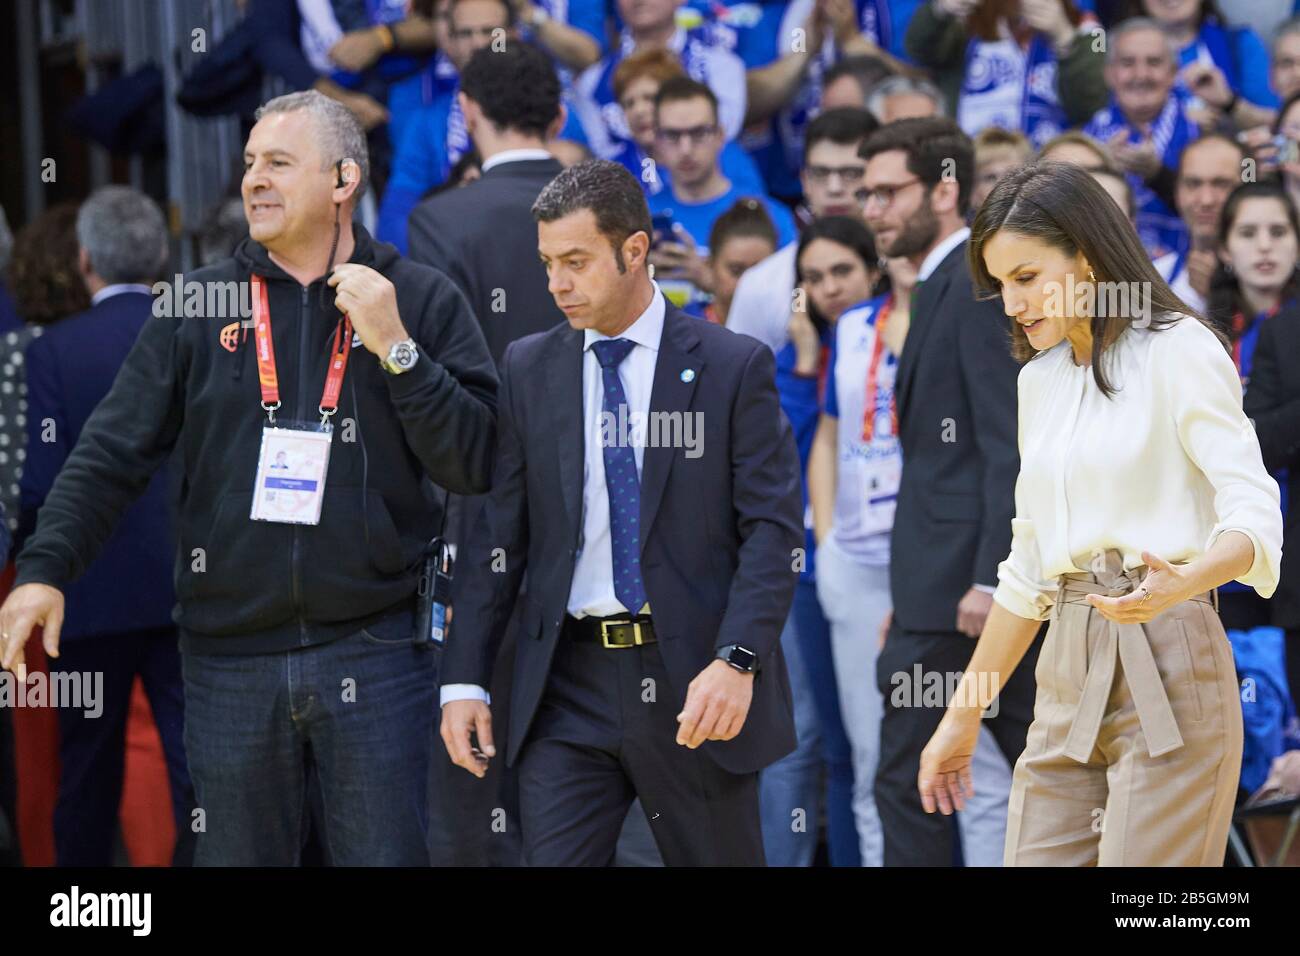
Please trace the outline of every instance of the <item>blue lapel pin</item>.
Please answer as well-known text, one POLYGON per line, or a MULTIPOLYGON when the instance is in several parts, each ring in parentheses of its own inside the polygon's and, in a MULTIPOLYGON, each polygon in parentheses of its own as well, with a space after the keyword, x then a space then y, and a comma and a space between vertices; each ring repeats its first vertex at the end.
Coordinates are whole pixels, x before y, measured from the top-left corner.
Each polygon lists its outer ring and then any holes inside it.
POLYGON ((685 383, 689 383, 693 381, 695 377, 695 372, 693 369, 687 368, 681 371, 680 376, 680 380, 685 383))

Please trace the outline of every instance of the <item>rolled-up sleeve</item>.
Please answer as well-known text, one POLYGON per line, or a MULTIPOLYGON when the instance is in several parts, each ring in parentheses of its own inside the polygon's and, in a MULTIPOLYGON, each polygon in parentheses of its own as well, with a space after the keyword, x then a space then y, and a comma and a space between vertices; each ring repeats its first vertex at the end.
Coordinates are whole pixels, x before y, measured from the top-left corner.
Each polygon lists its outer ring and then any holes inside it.
POLYGON ((1207 551, 1224 531, 1239 531, 1251 539, 1255 557, 1248 572, 1237 579, 1268 599, 1274 592, 1279 580, 1283 526, 1278 485, 1265 469, 1259 442, 1250 421, 1243 412, 1240 379, 1230 356, 1209 330, 1201 327, 1192 334, 1169 334, 1169 352, 1157 366, 1183 449, 1213 487, 1214 524, 1205 544, 1207 551))

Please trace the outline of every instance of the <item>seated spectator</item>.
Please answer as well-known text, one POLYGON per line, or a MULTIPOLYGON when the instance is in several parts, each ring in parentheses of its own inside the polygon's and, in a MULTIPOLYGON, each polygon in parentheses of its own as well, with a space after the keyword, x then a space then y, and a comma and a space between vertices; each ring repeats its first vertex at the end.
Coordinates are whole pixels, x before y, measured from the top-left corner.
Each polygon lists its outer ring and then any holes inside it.
POLYGON ((1276 168, 1285 189, 1293 203, 1300 203, 1300 93, 1294 94, 1283 104, 1271 133, 1285 144, 1281 149, 1274 149, 1270 152, 1268 165, 1276 168))
MULTIPOLYGON (((867 165, 857 152, 862 143, 879 125, 867 111, 844 108, 825 112, 813 119, 807 130, 801 180, 809 214, 813 221, 826 216, 855 216, 861 213, 859 194, 867 165)), ((790 242, 746 272, 738 284, 728 322, 729 328, 752 336, 765 343, 775 352, 786 340, 791 298, 795 285, 795 262, 797 243, 790 242)))
POLYGON ((1125 175, 1114 167, 1098 167, 1089 171, 1094 179, 1101 185, 1126 215, 1130 223, 1134 222, 1136 214, 1136 205, 1132 189, 1125 175))
POLYGON ((1018 0, 983 0, 973 7, 968 0, 931 0, 919 7, 908 28, 907 49, 912 59, 933 69, 946 96, 947 106, 965 132, 972 137, 990 125, 1023 132, 1037 148, 1067 128, 1085 122, 1106 104, 1107 95, 1103 72, 1103 54, 1094 42, 1095 20, 1080 13, 1072 0, 1055 0, 1023 6, 1018 0))
MULTIPOLYGON (((1276 159, 1272 138, 1282 109, 1276 110, 1255 106, 1239 96, 1235 99, 1225 80, 1219 74, 1212 74, 1212 83, 1199 91, 1201 98, 1211 107, 1227 113, 1236 126, 1244 130, 1241 136, 1242 142, 1253 151, 1256 158, 1264 168, 1274 168, 1276 159)), ((1285 104, 1300 92, 1300 17, 1293 17, 1280 25, 1272 40, 1270 60, 1270 86, 1279 101, 1285 104)))
MULTIPOLYGON (((1215 72, 1219 81, 1225 81, 1233 99, 1239 97, 1258 106, 1275 108, 1279 101, 1269 86, 1269 51, 1250 27, 1230 27, 1222 19, 1211 0, 1132 0, 1132 14, 1151 18, 1162 28, 1176 50, 1179 73, 1178 88, 1180 93, 1199 98, 1216 85, 1215 72)), ((1223 104, 1230 113, 1231 105, 1223 104)))
MULTIPOLYGON (((648 196, 655 195, 668 185, 671 175, 667 167, 655 161, 655 100, 662 84, 667 80, 686 75, 677 57, 664 48, 651 48, 634 53, 622 61, 615 70, 613 80, 615 94, 626 121, 630 138, 623 142, 613 159, 623 164, 637 177, 648 196)), ((720 159, 723 174, 744 193, 759 194, 765 191, 763 180, 754 161, 738 141, 730 140, 723 147, 720 159)))
MULTIPOLYGON (((664 295, 680 306, 712 290, 712 278, 707 265, 709 234, 715 220, 743 195, 723 173, 718 162, 723 143, 717 100, 708 86, 683 76, 665 81, 657 95, 655 109, 656 151, 671 174, 671 186, 648 198, 651 214, 660 219, 671 219, 671 236, 657 228, 650 259, 664 295)), ((779 243, 783 245, 796 239, 795 222, 788 208, 761 194, 755 197, 764 205, 776 228, 779 243)))
POLYGON ((1154 265, 1176 294, 1195 311, 1203 311, 1210 287, 1211 277, 1218 262, 1218 235, 1224 201, 1242 179, 1244 150, 1236 141, 1221 134, 1211 134, 1188 145, 1181 156, 1175 187, 1176 207, 1187 229, 1188 243, 1182 250, 1171 252, 1155 260, 1154 265))
POLYGON ((880 57, 863 54, 843 58, 828 70, 823 81, 823 90, 820 105, 822 111, 844 107, 866 109, 868 96, 876 85, 894 73, 880 57))
POLYGON ((675 23, 675 13, 684 0, 617 0, 617 11, 624 25, 614 50, 579 76, 575 84, 574 106, 590 148, 597 157, 611 159, 616 157, 623 145, 631 136, 614 91, 613 73, 624 58, 643 49, 666 48, 678 58, 687 75, 709 87, 719 104, 718 117, 724 140, 734 139, 739 133, 746 113, 745 67, 739 57, 731 50, 728 37, 706 26, 686 31, 675 23))
MULTIPOLYGON (((453 168, 473 147, 465 127, 462 108, 458 100, 459 82, 453 77, 443 90, 436 94, 432 103, 413 119, 402 141, 398 144, 389 181, 379 208, 376 238, 391 243, 404 253, 407 249, 407 220, 412 209, 432 189, 447 179, 453 168)), ((496 30, 513 39, 515 33, 512 8, 506 0, 451 0, 449 16, 448 60, 458 74, 474 51, 491 45, 496 30)))
POLYGON ((1042 145, 1036 158, 1040 161, 1068 162, 1090 171, 1105 168, 1116 168, 1111 152, 1090 136, 1077 130, 1068 130, 1042 145))
POLYGON ((971 217, 975 214, 995 185, 1005 174, 1029 161, 1034 150, 1024 133, 994 125, 987 127, 974 135, 976 178, 971 197, 971 217))
POLYGON ((828 28, 828 41, 834 44, 829 52, 843 56, 867 54, 884 58, 896 69, 908 59, 905 44, 905 35, 909 24, 922 0, 848 0, 842 3, 817 3, 813 0, 793 0, 788 5, 782 25, 782 35, 788 35, 791 29, 807 22, 815 7, 824 6, 823 14, 828 28))
POLYGON ((567 111, 565 124, 558 135, 559 139, 585 145, 585 136, 575 108, 574 85, 577 75, 597 62, 607 50, 607 36, 604 0, 510 0, 520 27, 520 38, 540 49, 551 57, 561 84, 562 100, 567 111))
POLYGON ((907 118, 920 118, 944 115, 943 97, 937 87, 925 80, 920 80, 905 76, 887 78, 875 86, 867 100, 867 109, 881 125, 907 118))
POLYGON ((713 297, 706 303, 692 303, 686 311, 719 325, 725 325, 736 287, 742 275, 750 268, 773 253, 777 247, 777 236, 771 218, 758 200, 744 197, 715 220, 710 233, 708 266, 712 276, 713 297))
POLYGON ((839 61, 852 60, 858 62, 859 76, 868 88, 890 74, 915 72, 887 49, 895 39, 899 44, 917 0, 907 0, 902 4, 873 0, 839 0, 828 3, 823 0, 795 0, 787 6, 761 62, 748 59, 747 88, 746 147, 755 153, 773 194, 786 199, 797 192, 798 165, 807 124, 817 112, 842 106, 864 107, 865 91, 851 91, 847 100, 827 100, 824 94, 827 79, 839 61))
POLYGON ((1253 354, 1262 326, 1282 309, 1296 305, 1300 289, 1300 216, 1282 188, 1271 180, 1238 185, 1223 201, 1217 232, 1219 263, 1211 278, 1206 315, 1228 333, 1234 360, 1245 387, 1249 383, 1253 354))
POLYGON ((1153 258, 1184 246, 1187 231, 1173 208, 1172 184, 1183 148, 1200 133, 1187 113, 1187 97, 1175 90, 1177 60, 1169 39, 1155 20, 1135 18, 1118 25, 1108 36, 1105 76, 1113 95, 1111 104, 1098 112, 1084 128, 1084 132, 1109 146, 1117 165, 1126 172, 1134 189, 1138 205, 1137 228, 1140 239, 1153 258))
MULTIPOLYGON (((1250 382, 1244 397, 1244 410, 1253 421, 1265 465, 1277 475, 1287 507, 1294 508, 1300 500, 1300 401, 1300 308, 1287 308, 1263 324, 1251 362, 1250 382)), ((1284 630, 1285 673, 1292 700, 1300 714, 1300 524, 1291 513, 1284 524, 1283 554, 1278 588, 1270 602, 1270 624, 1284 630)), ((1287 755, 1295 772, 1300 770, 1300 750, 1287 755)), ((1300 793, 1300 776, 1296 776, 1291 792, 1300 793)))
MULTIPOLYGON (((1218 233, 1218 266, 1211 281, 1207 312, 1209 318, 1228 332, 1233 357, 1246 396, 1251 396, 1256 351, 1262 333, 1280 312, 1289 313, 1300 303, 1300 217, 1281 186, 1272 181, 1262 181, 1237 185, 1222 204, 1218 233)), ((1260 598, 1256 592, 1235 580, 1219 587, 1219 616, 1233 643, 1249 638, 1239 634, 1272 624, 1274 615, 1273 603, 1260 598)), ((1268 425, 1260 436, 1261 452, 1268 442, 1276 450, 1278 437, 1268 433, 1268 425)), ((1276 399, 1280 383, 1266 374, 1266 390, 1276 399)), ((1278 466, 1275 455, 1265 455, 1265 464, 1272 469, 1278 466)), ((1286 474, 1274 474, 1281 488, 1287 487, 1286 474)), ((1247 721, 1247 755, 1251 752, 1250 720, 1247 721)), ((1290 443, 1295 445, 1297 434, 1292 433, 1290 443)), ((1282 499, 1284 512, 1289 501, 1282 499)))
MULTIPOLYGON (((1300 90, 1300 17, 1294 17, 1280 24, 1272 36, 1268 52, 1268 88, 1271 94, 1267 105, 1253 102, 1231 85, 1227 77, 1211 59, 1199 60, 1184 67, 1181 75, 1184 83, 1193 90, 1203 106, 1206 115, 1201 125, 1220 127, 1228 125, 1248 131, 1248 146, 1259 146, 1267 137, 1267 129, 1276 119, 1278 105, 1300 90)), ((1257 82, 1258 68, 1252 62, 1247 72, 1250 79, 1257 82)))

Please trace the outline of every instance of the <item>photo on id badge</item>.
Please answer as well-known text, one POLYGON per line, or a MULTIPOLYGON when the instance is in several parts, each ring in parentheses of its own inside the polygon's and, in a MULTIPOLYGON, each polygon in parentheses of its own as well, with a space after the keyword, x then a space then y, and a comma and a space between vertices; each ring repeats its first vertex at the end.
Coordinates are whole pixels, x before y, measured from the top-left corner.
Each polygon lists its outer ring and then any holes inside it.
POLYGON ((250 518, 254 520, 314 525, 319 522, 333 430, 318 423, 281 422, 264 428, 250 518))

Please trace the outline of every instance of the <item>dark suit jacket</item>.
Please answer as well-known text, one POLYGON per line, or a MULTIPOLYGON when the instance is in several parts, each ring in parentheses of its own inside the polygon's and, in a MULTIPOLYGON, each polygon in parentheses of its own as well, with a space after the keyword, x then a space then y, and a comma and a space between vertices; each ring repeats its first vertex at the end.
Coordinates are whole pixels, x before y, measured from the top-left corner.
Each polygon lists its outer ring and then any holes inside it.
POLYGON ((447 273, 466 295, 480 323, 493 358, 499 367, 507 345, 516 339, 551 328, 565 319, 548 292, 546 273, 537 253, 537 228, 530 209, 541 190, 563 169, 559 162, 549 159, 516 161, 493 167, 477 181, 465 187, 447 190, 422 202, 412 213, 408 226, 410 257, 447 273))
POLYGON ((920 288, 914 301, 913 318, 899 363, 896 386, 903 468, 892 537, 891 587, 896 625, 912 631, 954 631, 958 601, 975 583, 996 586, 996 566, 1008 556, 1019 460, 1017 438, 1017 364, 1011 355, 1008 320, 999 301, 974 300, 967 258, 968 242, 953 249, 920 288))
MULTIPOLYGON (((646 447, 641 478, 641 559, 644 580, 671 688, 658 690, 684 703, 688 683, 713 660, 716 648, 739 642, 760 654, 761 668, 744 728, 734 740, 703 745, 724 770, 752 773, 795 748, 790 687, 779 638, 798 580, 792 555, 803 543, 798 455, 775 388, 773 354, 755 340, 693 318, 668 304, 652 388, 650 411, 697 412, 702 416, 702 453, 692 459, 683 448, 646 447)), ((582 387, 583 333, 566 325, 513 343, 504 354, 494 485, 456 576, 455 623, 442 658, 441 683, 486 684, 523 573, 528 574, 511 695, 507 763, 516 760, 546 685, 550 663, 566 612, 580 539, 584 462, 582 387)))
MULTIPOLYGON (((107 393, 151 312, 152 297, 136 291, 110 296, 88 310, 54 324, 27 347, 26 364, 28 400, 27 423, 27 453, 21 481, 20 537, 34 530, 37 513, 91 413, 107 393)), ((166 468, 154 474, 144 494, 131 505, 94 562, 66 590, 66 616, 62 634, 65 639, 116 634, 171 626, 174 597, 172 574, 176 553, 166 468)))
POLYGON ((1260 331, 1244 401, 1245 413, 1253 419, 1266 466, 1269 470, 1288 469, 1287 488, 1288 508, 1285 521, 1280 583, 1271 601, 1273 624, 1288 629, 1300 629, 1300 308, 1290 308, 1265 321, 1260 331))

